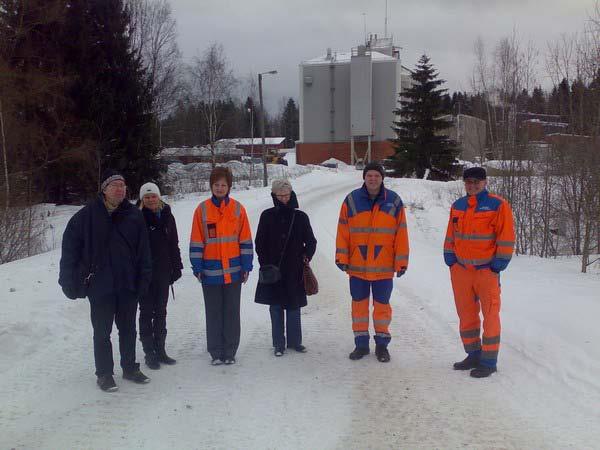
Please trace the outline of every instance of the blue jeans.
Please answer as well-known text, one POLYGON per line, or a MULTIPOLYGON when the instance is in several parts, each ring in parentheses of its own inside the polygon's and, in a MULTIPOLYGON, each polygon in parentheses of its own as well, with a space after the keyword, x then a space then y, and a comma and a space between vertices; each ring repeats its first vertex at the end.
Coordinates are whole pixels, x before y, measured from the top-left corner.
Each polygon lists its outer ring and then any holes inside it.
POLYGON ((300 308, 284 310, 281 305, 271 305, 269 309, 271 317, 273 346, 277 349, 284 349, 286 346, 286 340, 285 331, 287 331, 287 347, 294 348, 302 344, 301 322, 300 313, 300 308), (286 330, 284 330, 284 314, 286 321, 286 330))

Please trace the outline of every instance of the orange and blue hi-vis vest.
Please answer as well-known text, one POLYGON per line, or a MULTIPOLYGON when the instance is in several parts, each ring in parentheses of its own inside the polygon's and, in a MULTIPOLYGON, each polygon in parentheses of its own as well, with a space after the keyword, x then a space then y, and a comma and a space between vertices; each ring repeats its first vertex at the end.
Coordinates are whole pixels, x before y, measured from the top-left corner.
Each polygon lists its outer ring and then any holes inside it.
POLYGON ((406 270, 408 266, 409 253, 408 234, 404 206, 400 196, 382 186, 378 195, 374 200, 370 199, 365 184, 362 187, 351 192, 344 201, 340 212, 337 231, 335 261, 340 266, 344 266, 348 275, 367 280, 379 280, 392 278, 395 273, 406 270))
POLYGON ((515 239, 512 211, 510 204, 504 199, 485 190, 474 196, 465 196, 454 202, 451 209, 444 246, 444 258, 447 265, 451 266, 457 262, 465 267, 490 268, 497 273, 504 270, 508 265, 512 257, 515 239))
POLYGON ((200 275, 203 284, 227 284, 241 280, 243 272, 248 272, 252 271, 253 249, 251 231, 245 209, 239 202, 227 196, 222 201, 213 196, 204 201, 197 207, 194 213, 191 234, 189 255, 195 277, 200 275))

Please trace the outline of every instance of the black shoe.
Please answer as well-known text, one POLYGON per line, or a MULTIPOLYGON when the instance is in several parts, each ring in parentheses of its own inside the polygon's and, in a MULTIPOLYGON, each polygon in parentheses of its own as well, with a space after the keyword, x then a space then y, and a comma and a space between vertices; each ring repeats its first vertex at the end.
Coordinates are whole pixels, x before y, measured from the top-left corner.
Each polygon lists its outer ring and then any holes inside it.
POLYGON ((165 337, 160 337, 162 338, 157 339, 155 343, 155 347, 158 361, 168 365, 172 365, 176 364, 176 360, 170 357, 166 354, 165 345, 165 337))
POLYGON ((138 384, 145 384, 150 382, 150 378, 149 378, 142 373, 139 369, 134 369, 136 370, 127 371, 123 372, 123 378, 134 382, 138 384))
POLYGON ((376 348, 375 353, 378 360, 378 361, 383 362, 389 362, 390 360, 390 355, 387 349, 387 346, 383 345, 376 345, 376 348))
POLYGON ((493 373, 497 371, 496 367, 492 367, 480 365, 470 371, 470 376, 476 378, 483 378, 488 377, 493 373))
POLYGON ((302 353, 306 353, 307 351, 306 347, 302 345, 297 345, 299 346, 291 347, 297 352, 302 353))
POLYGON ((158 356, 158 360, 161 364, 162 363, 169 365, 173 365, 176 364, 176 360, 168 356, 164 350, 163 351, 159 351, 158 356))
POLYGON ((97 383, 101 390, 107 392, 114 392, 118 390, 118 388, 116 384, 112 375, 104 375, 102 376, 98 376, 97 379, 97 383))
POLYGON ((357 347, 349 354, 349 358, 352 360, 357 360, 362 359, 362 358, 370 353, 370 349, 367 347, 357 347))
POLYGON ((473 369, 479 366, 479 360, 480 360, 479 356, 469 354, 463 361, 457 362, 453 364, 454 371, 455 370, 466 370, 473 369))
POLYGON ((153 370, 157 370, 160 369, 160 364, 157 356, 154 352, 152 353, 146 354, 145 359, 146 366, 153 370))

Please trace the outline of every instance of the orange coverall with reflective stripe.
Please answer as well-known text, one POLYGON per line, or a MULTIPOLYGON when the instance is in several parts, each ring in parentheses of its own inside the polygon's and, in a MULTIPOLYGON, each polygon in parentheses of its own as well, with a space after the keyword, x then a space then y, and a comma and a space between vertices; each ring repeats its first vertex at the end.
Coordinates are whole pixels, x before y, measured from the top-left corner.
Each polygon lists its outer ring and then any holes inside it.
POLYGON ((451 267, 451 277, 456 307, 459 318, 460 335, 466 352, 478 354, 482 364, 495 367, 499 350, 501 326, 499 314, 501 301, 499 273, 507 267, 513 253, 515 237, 512 212, 509 203, 502 198, 485 190, 475 196, 465 196, 454 202, 451 209, 444 246, 444 256, 446 264, 451 267), (483 334, 481 334, 480 311, 483 315, 483 334))

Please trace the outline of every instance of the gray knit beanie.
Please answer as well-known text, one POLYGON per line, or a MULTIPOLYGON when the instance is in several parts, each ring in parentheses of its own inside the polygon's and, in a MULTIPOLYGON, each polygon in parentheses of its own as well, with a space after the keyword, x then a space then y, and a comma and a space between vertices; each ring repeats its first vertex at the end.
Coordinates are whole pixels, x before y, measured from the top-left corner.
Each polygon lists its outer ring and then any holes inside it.
POLYGON ((292 187, 290 182, 286 179, 274 179, 272 183, 272 193, 276 193, 282 190, 287 190, 292 191, 292 187))

